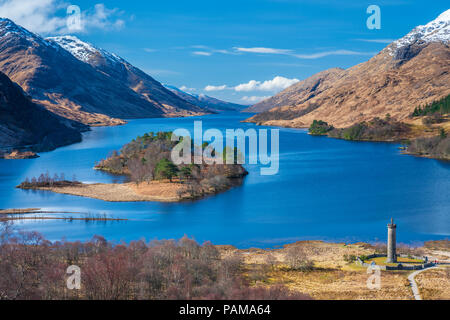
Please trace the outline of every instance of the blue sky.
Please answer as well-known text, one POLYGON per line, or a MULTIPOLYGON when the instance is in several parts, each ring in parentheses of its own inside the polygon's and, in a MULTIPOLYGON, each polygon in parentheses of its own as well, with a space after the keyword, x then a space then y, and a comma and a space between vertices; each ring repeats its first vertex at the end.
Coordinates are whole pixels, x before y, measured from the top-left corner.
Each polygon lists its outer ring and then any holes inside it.
MULTIPOLYGON (((86 26, 82 33, 75 34, 81 39, 120 55, 161 82, 188 88, 191 92, 202 93, 230 101, 248 104, 277 93, 284 87, 326 69, 333 67, 347 68, 367 60, 387 45, 388 40, 400 38, 417 25, 428 23, 450 7, 447 0, 420 1, 404 0, 373 0, 369 1, 329 0, 249 0, 133 1, 101 1, 73 0, 71 4, 80 6, 86 26), (365 12, 369 5, 378 5, 381 9, 381 30, 369 30, 365 24, 369 15, 365 12)), ((64 18, 67 2, 56 0, 0 0, 0 16, 8 16, 20 24, 46 36, 65 32, 58 19, 64 18)))

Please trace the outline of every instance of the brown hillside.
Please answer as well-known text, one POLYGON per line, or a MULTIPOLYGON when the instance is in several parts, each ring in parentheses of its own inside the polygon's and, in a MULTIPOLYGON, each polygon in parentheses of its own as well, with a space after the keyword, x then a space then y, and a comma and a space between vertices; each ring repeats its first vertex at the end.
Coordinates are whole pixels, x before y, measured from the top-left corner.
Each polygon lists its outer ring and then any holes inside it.
MULTIPOLYGON (((263 104, 273 102, 275 108, 252 117, 248 121, 271 125, 295 127, 309 127, 313 120, 318 119, 323 120, 337 127, 346 127, 358 122, 371 120, 375 117, 390 114, 395 120, 406 120, 416 106, 423 105, 439 99, 450 94, 450 50, 447 44, 434 42, 423 46, 414 45, 393 57, 389 52, 389 47, 367 62, 363 63, 344 71, 333 69, 318 74, 287 89, 263 104), (411 52, 416 53, 413 57, 408 59, 411 52)), ((255 109, 261 107, 256 104, 255 109)))

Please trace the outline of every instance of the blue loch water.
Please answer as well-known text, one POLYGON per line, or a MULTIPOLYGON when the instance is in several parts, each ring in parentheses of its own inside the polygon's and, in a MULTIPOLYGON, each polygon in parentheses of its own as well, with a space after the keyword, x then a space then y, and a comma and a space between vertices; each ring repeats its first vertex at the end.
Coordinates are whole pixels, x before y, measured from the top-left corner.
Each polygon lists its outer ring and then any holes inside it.
MULTIPOLYGON (((186 234, 201 242, 209 240, 216 244, 229 244, 241 247, 271 247, 304 239, 319 239, 331 241, 385 241, 386 225, 392 216, 398 224, 398 241, 408 243, 447 238, 450 234, 450 163, 401 155, 396 144, 353 142, 310 136, 303 129, 280 129, 280 171, 275 176, 261 176, 259 165, 246 165, 249 175, 242 186, 234 188, 224 193, 194 202, 172 203, 109 203, 103 201, 41 191, 24 191, 13 188, 27 177, 37 176, 48 170, 51 174, 64 172, 66 177, 76 176, 80 182, 111 182, 124 179, 93 170, 95 162, 107 156, 110 151, 117 149, 137 136, 150 131, 167 131, 179 128, 193 129, 193 118, 132 120, 127 125, 118 127, 96 128, 85 134, 83 142, 42 154, 39 159, 23 160, 0 160, 0 208, 40 208, 51 211, 68 211, 95 214, 104 213, 111 217, 130 219, 122 222, 93 222, 50 220, 16 222, 18 228, 40 232, 51 240, 86 240, 95 235, 101 235, 112 241, 123 241, 179 238, 186 234)), ((254 124, 240 123, 249 115, 234 113, 194 118, 203 121, 204 128, 252 128, 254 124)))

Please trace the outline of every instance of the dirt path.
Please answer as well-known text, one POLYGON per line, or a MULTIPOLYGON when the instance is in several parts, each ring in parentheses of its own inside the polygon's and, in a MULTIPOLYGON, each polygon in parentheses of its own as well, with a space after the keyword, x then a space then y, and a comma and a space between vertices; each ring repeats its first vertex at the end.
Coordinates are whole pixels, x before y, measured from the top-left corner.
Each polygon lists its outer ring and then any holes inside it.
POLYGON ((410 283, 411 289, 412 289, 415 300, 422 300, 422 298, 420 294, 419 289, 415 280, 415 277, 419 274, 428 270, 434 269, 438 267, 435 267, 437 266, 433 267, 416 271, 412 273, 408 276, 408 280, 410 283))

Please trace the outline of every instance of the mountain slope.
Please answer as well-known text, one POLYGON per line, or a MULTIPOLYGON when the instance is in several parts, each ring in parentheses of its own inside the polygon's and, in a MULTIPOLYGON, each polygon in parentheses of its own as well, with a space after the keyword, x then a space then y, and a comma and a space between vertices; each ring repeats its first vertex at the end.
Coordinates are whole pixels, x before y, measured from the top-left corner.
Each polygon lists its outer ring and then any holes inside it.
POLYGON ((339 68, 334 68, 318 73, 307 79, 299 82, 281 92, 281 93, 260 102, 244 110, 244 112, 253 112, 257 113, 267 111, 277 106, 295 106, 301 103, 303 103, 311 99, 319 93, 329 89, 334 82, 342 75, 344 70, 339 68))
MULTIPOLYGON (((153 81, 155 90, 161 90, 183 106, 187 104, 164 88, 149 76, 146 80, 132 81, 138 77, 127 71, 131 66, 120 64, 122 71, 121 75, 98 68, 77 58, 54 41, 44 39, 15 24, 10 19, 0 19, 0 70, 17 83, 35 100, 44 105, 49 110, 65 118, 76 120, 89 125, 112 125, 125 123, 121 119, 153 117, 162 117, 175 114, 176 104, 171 105, 166 101, 160 102, 155 99, 149 99, 135 89, 130 87, 130 83, 135 83, 137 88, 142 82, 146 84, 153 81), (122 75, 129 76, 130 80, 125 81, 122 75)), ((146 85, 150 95, 153 87, 146 85)))
POLYGON ((435 20, 424 26, 419 26, 403 38, 394 42, 370 60, 346 70, 334 69, 325 71, 294 85, 272 98, 254 106, 253 110, 263 110, 272 107, 269 111, 262 112, 247 121, 273 125, 299 127, 308 127, 315 120, 322 120, 337 127, 346 127, 358 122, 370 120, 375 117, 388 115, 397 120, 406 120, 416 106, 427 104, 446 96, 450 93, 450 50, 449 46, 450 32, 450 10, 447 10, 435 20))
MULTIPOLYGON (((36 151, 46 151, 51 150, 57 147, 81 141, 81 137, 80 130, 88 129, 80 124, 77 129, 68 126, 68 120, 59 117, 46 110, 42 107, 32 102, 24 93, 20 86, 14 83, 4 74, 0 72, 0 152, 22 147, 36 151)), ((74 127, 78 125, 74 123, 70 123, 74 127)))
POLYGON ((211 110, 216 112, 231 111, 240 111, 246 108, 247 106, 232 103, 223 101, 206 95, 202 94, 197 95, 197 94, 188 93, 178 88, 169 85, 165 85, 165 87, 181 98, 191 103, 201 107, 207 110, 211 110))
POLYGON ((166 116, 183 116, 194 115, 203 113, 203 109, 180 98, 167 89, 160 83, 122 58, 105 50, 97 48, 90 44, 82 41, 73 36, 50 37, 45 40, 55 43, 59 45, 68 51, 75 57, 81 61, 87 63, 100 72, 109 76, 119 81, 138 94, 145 100, 153 105, 158 109, 166 116))

